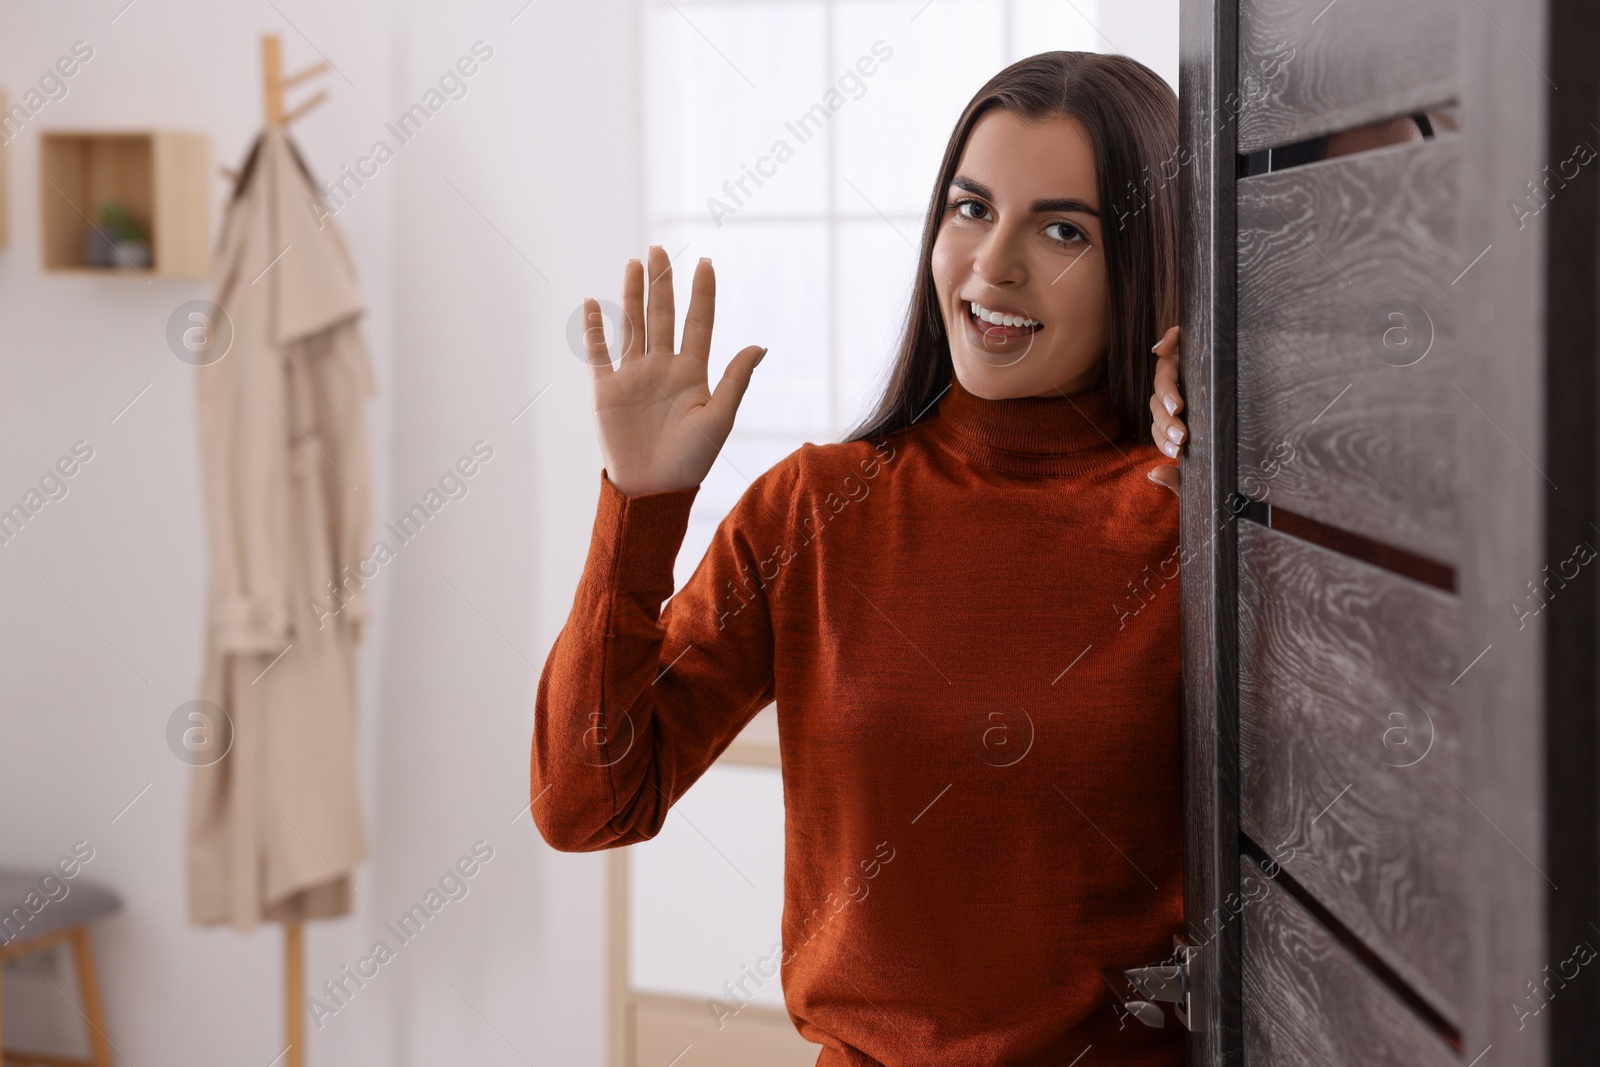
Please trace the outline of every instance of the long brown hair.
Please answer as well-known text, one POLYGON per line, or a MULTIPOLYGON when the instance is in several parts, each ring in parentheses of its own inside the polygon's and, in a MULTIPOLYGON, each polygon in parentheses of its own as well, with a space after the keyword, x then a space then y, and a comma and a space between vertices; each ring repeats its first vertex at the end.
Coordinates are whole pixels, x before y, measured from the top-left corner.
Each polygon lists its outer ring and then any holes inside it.
POLYGON ((1087 52, 1052 51, 1026 58, 1002 70, 979 90, 958 119, 946 149, 926 214, 915 282, 897 354, 880 401, 847 440, 861 440, 899 431, 916 421, 950 385, 954 368, 933 278, 931 253, 943 219, 950 184, 971 131, 980 117, 992 109, 1003 109, 1033 120, 1065 115, 1082 123, 1093 146, 1109 287, 1106 376, 1111 399, 1122 418, 1123 430, 1149 429, 1155 358, 1149 349, 1175 321, 1178 300, 1177 99, 1171 88, 1149 68, 1126 56, 1087 52))

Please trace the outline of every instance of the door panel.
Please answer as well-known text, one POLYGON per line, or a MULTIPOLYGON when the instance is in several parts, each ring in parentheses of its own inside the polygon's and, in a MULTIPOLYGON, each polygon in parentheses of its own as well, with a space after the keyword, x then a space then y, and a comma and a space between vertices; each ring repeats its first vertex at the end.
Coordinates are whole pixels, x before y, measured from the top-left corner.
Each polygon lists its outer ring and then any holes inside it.
POLYGON ((1183 466, 1186 926, 1199 954, 1185 954, 1201 1024, 1188 1044, 1194 1067, 1377 1063, 1589 1067, 1600 1060, 1600 980, 1569 975, 1580 948, 1600 940, 1600 570, 1574 578, 1571 563, 1600 533, 1600 115, 1600 7, 1584 0, 1182 0, 1180 57, 1183 379, 1192 439, 1183 466), (1296 165, 1316 152, 1275 148, 1449 103, 1454 121, 1432 141, 1296 165), (1431 325, 1432 347, 1384 344, 1389 327, 1431 325), (1263 895, 1246 886, 1257 862, 1274 870, 1263 895))
POLYGON ((1181 285, 1179 314, 1183 340, 1185 416, 1191 431, 1184 462, 1180 512, 1182 611, 1185 937, 1205 954, 1205 965, 1196 977, 1203 1025, 1188 1036, 1187 1061, 1194 1067, 1236 1067, 1240 1062, 1240 925, 1227 906, 1238 901, 1239 862, 1235 532, 1233 486, 1236 464, 1232 343, 1234 324, 1236 126, 1227 101, 1234 93, 1238 53, 1233 0, 1180 0, 1180 138, 1190 164, 1179 168, 1181 285))
POLYGON ((1240 606, 1241 827, 1248 837, 1444 1015, 1457 1020, 1465 928, 1457 884, 1460 859, 1458 797, 1451 783, 1459 777, 1459 739, 1449 684, 1458 671, 1455 597, 1248 522, 1239 532, 1240 606))
POLYGON ((1453 139, 1369 152, 1238 180, 1238 441, 1240 491, 1352 532, 1438 560, 1455 561, 1458 551, 1450 375, 1459 357, 1451 337, 1450 282, 1458 271, 1455 234, 1459 157, 1453 139))
POLYGON ((1238 152, 1249 153, 1412 112, 1453 99, 1457 16, 1462 5, 1451 0, 1245 0, 1238 5, 1240 126, 1238 152))
MULTIPOLYGON (((1450 682, 1459 671, 1459 599, 1372 564, 1399 551, 1428 562, 1448 590, 1460 550, 1451 376, 1455 371, 1451 280, 1459 270, 1460 151, 1450 135, 1237 178, 1233 190, 1236 215, 1236 490, 1254 503, 1241 512, 1236 549, 1240 847, 1276 861, 1274 893, 1246 916, 1242 962, 1243 1049, 1247 1062, 1315 1062, 1320 1050, 1336 1064, 1431 1063, 1456 1033, 1466 926, 1460 884, 1459 744, 1450 682), (1433 738, 1425 759, 1413 760, 1390 728, 1433 738), (1322 539, 1316 545, 1276 529, 1284 517, 1310 523, 1322 539)), ((1241 114, 1239 154, 1259 143, 1284 143, 1394 115, 1447 94, 1453 66, 1453 12, 1430 0, 1415 5, 1240 0, 1240 84, 1262 48, 1291 41, 1295 54, 1281 63, 1278 96, 1256 100, 1241 114)))
POLYGON ((1417 1020, 1412 1010, 1373 977, 1360 960, 1325 931, 1313 916, 1248 859, 1241 859, 1241 884, 1249 895, 1243 912, 1244 968, 1243 1009, 1246 1067, 1325 1067, 1329 1064, 1375 1067, 1461 1067, 1462 1062, 1446 1043, 1417 1020))

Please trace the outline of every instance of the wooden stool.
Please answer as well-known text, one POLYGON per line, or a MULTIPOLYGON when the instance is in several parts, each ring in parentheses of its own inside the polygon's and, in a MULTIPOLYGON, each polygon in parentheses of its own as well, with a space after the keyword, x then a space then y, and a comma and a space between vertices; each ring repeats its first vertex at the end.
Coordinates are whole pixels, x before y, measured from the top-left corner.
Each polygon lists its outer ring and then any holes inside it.
POLYGON ((5 1065, 55 1067, 112 1067, 111 1046, 105 1032, 105 1022, 87 923, 120 908, 121 902, 115 893, 80 876, 67 880, 52 872, 0 867, 0 939, 9 939, 0 944, 0 1060, 5 1065), (52 949, 64 941, 71 944, 82 1006, 80 1013, 86 1022, 91 1058, 86 1060, 46 1053, 31 1053, 3 1047, 3 963, 9 959, 52 949), (40 881, 48 875, 69 889, 66 896, 46 903, 35 915, 23 904, 31 892, 44 899, 40 881))

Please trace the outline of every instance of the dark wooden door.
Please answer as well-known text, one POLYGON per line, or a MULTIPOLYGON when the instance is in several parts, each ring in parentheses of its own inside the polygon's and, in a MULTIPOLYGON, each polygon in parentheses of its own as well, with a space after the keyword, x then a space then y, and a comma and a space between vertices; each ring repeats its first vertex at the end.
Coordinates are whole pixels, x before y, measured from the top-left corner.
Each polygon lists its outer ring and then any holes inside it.
POLYGON ((1184 384, 1192 433, 1183 489, 1187 941, 1201 950, 1191 1063, 1204 1066, 1600 1064, 1600 809, 1596 802, 1596 435, 1596 215, 1600 143, 1599 6, 1588 0, 1182 0, 1180 173, 1185 209, 1184 384), (1416 113, 1425 116, 1426 140, 1326 157, 1328 136, 1416 113))

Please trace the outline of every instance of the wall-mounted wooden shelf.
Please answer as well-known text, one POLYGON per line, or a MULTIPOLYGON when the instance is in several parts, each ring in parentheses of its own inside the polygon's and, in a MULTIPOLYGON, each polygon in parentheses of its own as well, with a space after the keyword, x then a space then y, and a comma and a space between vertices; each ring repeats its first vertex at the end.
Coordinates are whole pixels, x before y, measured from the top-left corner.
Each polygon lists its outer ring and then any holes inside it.
POLYGON ((79 271, 110 275, 204 278, 209 274, 211 206, 207 139, 199 134, 133 130, 127 131, 53 131, 40 134, 41 253, 43 270, 55 272, 79 271), (133 257, 112 256, 119 266, 93 266, 88 259, 89 234, 99 227, 99 209, 106 203, 121 204, 149 234, 150 262, 146 266, 133 257))

